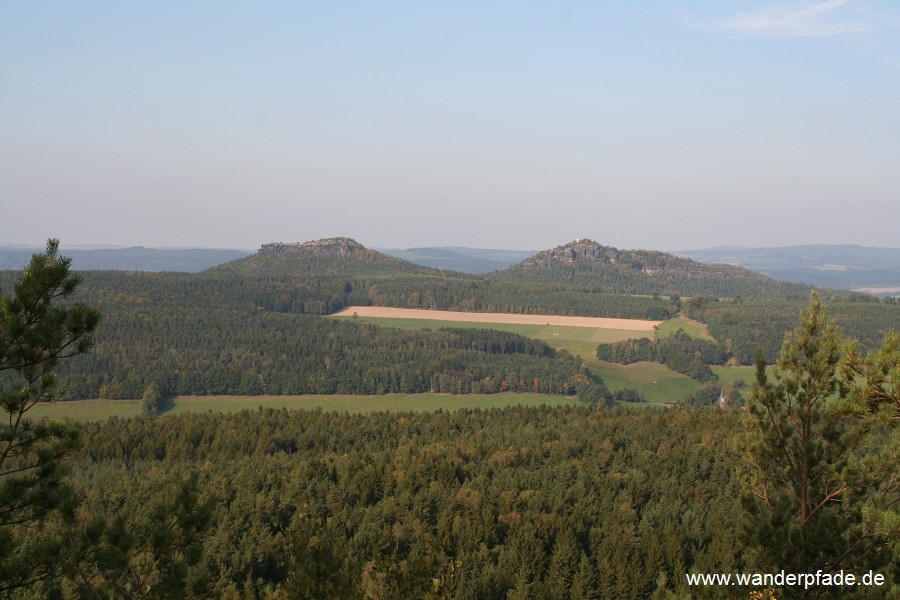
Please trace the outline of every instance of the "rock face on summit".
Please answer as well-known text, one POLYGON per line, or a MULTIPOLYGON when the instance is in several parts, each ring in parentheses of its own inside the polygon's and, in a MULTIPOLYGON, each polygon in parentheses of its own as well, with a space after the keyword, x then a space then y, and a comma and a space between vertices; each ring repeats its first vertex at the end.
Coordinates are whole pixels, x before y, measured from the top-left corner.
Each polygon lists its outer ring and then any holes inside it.
POLYGON ((527 268, 560 266, 589 265, 612 265, 635 272, 653 275, 671 271, 694 275, 707 275, 722 272, 717 268, 704 265, 695 261, 683 259, 657 251, 637 250, 623 250, 603 245, 588 239, 580 239, 565 245, 541 252, 521 263, 521 267, 527 268))
POLYGON ((615 248, 607 247, 588 239, 574 241, 569 244, 541 252, 523 261, 521 265, 526 267, 547 266, 560 262, 571 264, 579 260, 611 264, 618 264, 620 251, 615 248))
POLYGON ((264 274, 294 277, 300 274, 336 276, 364 276, 392 274, 433 274, 433 270, 400 260, 366 247, 350 238, 344 237, 333 237, 299 243, 266 243, 259 248, 255 255, 218 267, 219 270, 252 274, 264 274))
POLYGON ((308 252, 319 256, 332 257, 347 256, 357 252, 366 250, 363 245, 350 238, 339 237, 296 243, 271 243, 263 244, 256 254, 261 255, 272 255, 296 251, 308 252))
POLYGON ((652 276, 675 274, 688 277, 745 276, 753 277, 752 273, 743 269, 737 269, 724 265, 708 265, 689 259, 682 258, 658 251, 648 250, 626 250, 603 245, 588 239, 580 239, 565 245, 544 251, 520 263, 521 268, 535 268, 561 266, 573 267, 577 264, 588 267, 592 265, 602 269, 604 265, 614 266, 620 271, 625 271, 652 276))

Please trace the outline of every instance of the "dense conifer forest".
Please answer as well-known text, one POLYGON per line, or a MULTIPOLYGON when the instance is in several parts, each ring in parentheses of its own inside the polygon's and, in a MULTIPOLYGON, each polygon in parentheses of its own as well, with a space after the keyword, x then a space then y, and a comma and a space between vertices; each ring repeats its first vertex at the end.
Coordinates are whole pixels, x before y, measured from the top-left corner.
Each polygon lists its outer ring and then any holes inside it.
MULTIPOLYGON (((81 503, 74 514, 28 534, 34 544, 65 544, 67 555, 53 567, 60 576, 16 597, 130 597, 127 591, 147 587, 146 597, 293 598, 563 598, 747 598, 747 589, 688 587, 684 573, 729 572, 750 568, 743 540, 746 518, 740 503, 739 450, 733 440, 742 416, 717 409, 607 409, 588 405, 558 408, 516 408, 427 413, 351 415, 313 411, 261 410, 234 414, 193 414, 106 422, 86 428, 68 480, 81 503)), ((900 555, 883 573, 900 575, 900 555)))
POLYGON ((248 311, 212 314, 200 309, 187 309, 172 313, 161 313, 153 318, 108 318, 94 351, 60 366, 59 394, 69 398, 139 398, 147 385, 153 383, 165 393, 183 395, 229 394, 233 395, 294 394, 471 393, 490 393, 502 391, 524 391, 573 395, 582 367, 569 355, 559 354, 543 342, 508 333, 484 330, 401 331, 310 316, 248 311))
POLYGON ((728 443, 738 416, 720 411, 687 412, 602 410, 578 407, 353 416, 315 412, 263 411, 135 419, 92 426, 83 433, 83 448, 72 464, 71 483, 84 498, 68 540, 78 548, 66 577, 41 589, 47 598, 60 589, 84 597, 151 583, 159 598, 189 590, 198 597, 249 598, 345 597, 388 598, 647 598, 666 589, 685 592, 684 572, 731 569, 742 563, 736 522, 738 490, 734 454, 728 443), (157 511, 168 511, 162 522, 169 529, 161 541, 157 511), (298 591, 316 589, 321 595, 298 595, 298 591), (352 592, 325 594, 327 588, 352 592))
MULTIPOLYGON (((706 297, 698 297, 685 302, 685 314, 708 325, 710 333, 714 338, 727 344, 730 352, 740 364, 753 364, 756 349, 761 348, 767 361, 774 362, 780 350, 784 333, 796 323, 796 316, 806 304, 806 300, 752 299, 714 299, 706 297)), ((841 295, 828 294, 827 298, 830 314, 846 335, 859 340, 866 349, 876 348, 887 332, 900 330, 900 306, 861 294, 841 295)))

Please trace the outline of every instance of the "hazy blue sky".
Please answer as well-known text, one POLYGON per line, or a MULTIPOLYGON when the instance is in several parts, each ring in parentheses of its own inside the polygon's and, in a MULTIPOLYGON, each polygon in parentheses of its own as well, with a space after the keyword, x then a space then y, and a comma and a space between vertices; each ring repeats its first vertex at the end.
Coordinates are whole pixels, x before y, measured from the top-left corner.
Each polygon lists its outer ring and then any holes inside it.
POLYGON ((255 248, 262 243, 346 235, 372 246, 456 245, 541 249, 582 237, 625 248, 686 249, 723 244, 766 245, 833 242, 900 247, 900 5, 895 0, 556 2, 427 1, 293 2, 116 2, 3 0, 0 11, 0 244, 36 243, 55 235, 65 244, 178 245, 255 248))

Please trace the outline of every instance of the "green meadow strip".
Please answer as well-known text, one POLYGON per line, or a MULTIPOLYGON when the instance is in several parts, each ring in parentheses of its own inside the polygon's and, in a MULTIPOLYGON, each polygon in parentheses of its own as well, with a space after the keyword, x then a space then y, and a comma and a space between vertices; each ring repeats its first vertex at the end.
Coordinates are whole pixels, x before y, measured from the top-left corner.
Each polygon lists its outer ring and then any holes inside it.
MULTIPOLYGON (((175 398, 173 407, 162 416, 190 412, 218 412, 225 413, 266 408, 297 410, 321 409, 327 411, 358 413, 369 413, 383 411, 408 412, 425 412, 437 410, 454 410, 464 408, 498 408, 517 405, 526 406, 556 406, 577 403, 577 399, 572 397, 527 393, 504 392, 496 394, 483 395, 403 394, 392 394, 365 396, 355 395, 242 396, 180 396, 175 398)), ((46 403, 35 406, 28 414, 33 418, 69 419, 85 422, 139 416, 142 411, 141 400, 80 400, 78 401, 46 403)))

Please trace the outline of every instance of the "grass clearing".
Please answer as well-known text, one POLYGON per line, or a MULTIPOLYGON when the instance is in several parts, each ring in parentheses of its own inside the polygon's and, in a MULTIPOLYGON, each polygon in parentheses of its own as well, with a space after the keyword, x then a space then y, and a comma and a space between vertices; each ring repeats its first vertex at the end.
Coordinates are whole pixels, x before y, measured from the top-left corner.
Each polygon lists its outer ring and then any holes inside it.
POLYGON ((684 316, 678 316, 664 322, 657 327, 657 339, 663 339, 673 334, 680 329, 684 330, 691 338, 697 339, 701 339, 715 342, 716 340, 709 334, 708 327, 704 324, 698 321, 690 319, 684 316))
POLYGON ((653 332, 641 332, 618 329, 608 329, 602 328, 597 330, 595 334, 591 337, 591 341, 595 344, 595 350, 597 345, 603 343, 612 343, 629 339, 648 338, 653 339, 653 332))
POLYGON ((541 328, 535 335, 529 336, 534 338, 550 342, 557 341, 577 341, 581 342, 590 341, 593 335, 599 330, 594 328, 552 325, 548 325, 541 328))
MULTIPOLYGON (((571 397, 525 393, 506 392, 497 394, 483 395, 401 394, 375 395, 371 396, 345 395, 257 396, 181 396, 175 398, 174 407, 163 415, 191 412, 217 412, 226 413, 267 408, 298 410, 322 409, 327 411, 346 412, 358 414, 382 411, 411 412, 424 412, 438 410, 454 410, 464 408, 498 408, 516 405, 527 406, 556 406, 578 403, 577 398, 571 397)), ((28 414, 34 418, 71 419, 84 422, 106 420, 112 417, 125 418, 139 416, 142 411, 141 400, 81 400, 68 402, 57 402, 38 405, 28 414)))
POLYGON ((47 418, 59 420, 68 419, 84 422, 107 420, 111 417, 127 418, 138 416, 142 413, 142 404, 140 400, 109 400, 94 399, 90 400, 83 400, 47 403, 40 403, 36 405, 27 413, 29 417, 34 419, 47 418))
POLYGON ((585 361, 591 372, 603 378, 604 382, 610 390, 614 392, 629 388, 636 390, 647 399, 648 403, 677 403, 700 388, 700 384, 687 376, 673 371, 662 364, 651 362, 641 362, 625 365, 605 362, 595 359, 585 361))
POLYGON ((570 397, 525 393, 506 392, 496 394, 480 395, 406 394, 391 394, 367 396, 347 395, 265 396, 244 397, 238 396, 189 396, 176 398, 174 408, 165 414, 177 414, 181 412, 233 412, 260 407, 299 409, 322 409, 328 411, 363 413, 383 411, 415 411, 454 410, 462 408, 492 408, 516 405, 530 406, 549 405, 553 406, 577 403, 577 399, 570 397))
POLYGON ((588 359, 596 356, 597 343, 593 342, 582 342, 566 340, 555 340, 543 340, 549 345, 558 350, 566 350, 575 356, 579 356, 583 359, 588 359))
MULTIPOLYGON (((755 366, 711 366, 711 369, 723 384, 731 388, 736 380, 742 379, 748 387, 752 384, 755 379, 755 366)), ((769 367, 769 372, 771 375, 771 367, 769 367)))
MULTIPOLYGON (((604 362, 596 358, 597 341, 573 341, 553 338, 545 341, 558 350, 564 349, 576 356, 580 356, 591 374, 600 377, 608 388, 613 392, 629 389, 635 389, 651 403, 676 403, 699 389, 700 384, 687 376, 676 372, 659 363, 651 362, 640 362, 626 365, 604 362)), ((629 332, 629 338, 637 337, 641 332, 629 332)))
MULTIPOLYGON (((711 366, 712 371, 717 375, 722 383, 729 388, 733 388, 734 381, 742 378, 745 383, 746 387, 737 390, 746 400, 749 395, 751 385, 755 380, 755 366, 711 366)), ((833 403, 839 400, 839 393, 835 392, 826 399, 827 404, 833 403)), ((773 365, 768 365, 766 369, 770 382, 773 382, 773 365)))

